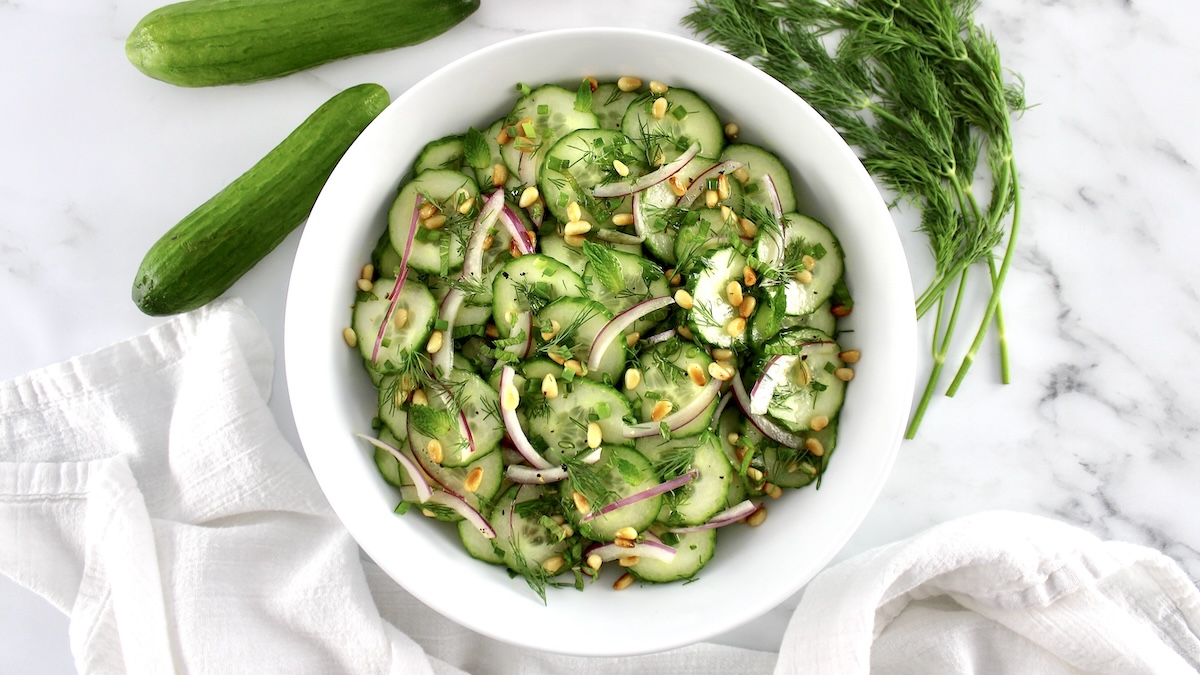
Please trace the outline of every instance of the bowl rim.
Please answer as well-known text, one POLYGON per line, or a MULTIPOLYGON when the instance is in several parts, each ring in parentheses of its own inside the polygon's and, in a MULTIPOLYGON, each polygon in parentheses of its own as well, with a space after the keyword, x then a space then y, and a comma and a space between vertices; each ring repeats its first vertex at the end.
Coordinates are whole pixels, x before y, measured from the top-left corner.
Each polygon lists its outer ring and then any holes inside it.
POLYGON ((806 563, 811 573, 798 575, 790 584, 762 597, 746 599, 740 608, 725 608, 724 620, 706 628, 660 640, 643 640, 630 649, 581 641, 565 645, 547 645, 478 618, 476 614, 449 606, 429 587, 407 583, 398 576, 375 532, 371 532, 361 504, 335 480, 328 448, 322 442, 323 433, 319 428, 323 404, 309 366, 314 353, 308 334, 315 327, 303 321, 307 310, 302 301, 311 282, 306 276, 312 260, 320 258, 320 232, 336 219, 337 188, 348 179, 362 147, 372 142, 380 128, 390 124, 406 105, 447 75, 505 53, 557 41, 624 39, 647 40, 682 49, 699 50, 720 59, 810 112, 807 122, 824 127, 819 132, 832 137, 853 159, 854 191, 874 195, 868 208, 877 227, 887 224, 878 235, 889 265, 903 269, 903 280, 909 281, 906 257, 888 210, 874 182, 842 138, 801 98, 750 64, 702 42, 667 33, 637 28, 589 27, 541 31, 503 40, 479 49, 435 70, 398 96, 361 134, 334 170, 318 198, 301 237, 289 282, 285 311, 284 352, 286 379, 300 443, 327 501, 360 547, 396 582, 424 604, 461 625, 492 638, 522 646, 564 654, 599 656, 619 656, 667 650, 708 639, 764 614, 801 589, 835 557, 858 528, 877 499, 898 453, 915 377, 916 326, 910 282, 890 291, 892 302, 908 302, 890 319, 897 351, 911 356, 891 365, 889 372, 901 393, 881 418, 885 430, 879 435, 884 447, 860 497, 837 541, 825 542, 820 555, 806 563))

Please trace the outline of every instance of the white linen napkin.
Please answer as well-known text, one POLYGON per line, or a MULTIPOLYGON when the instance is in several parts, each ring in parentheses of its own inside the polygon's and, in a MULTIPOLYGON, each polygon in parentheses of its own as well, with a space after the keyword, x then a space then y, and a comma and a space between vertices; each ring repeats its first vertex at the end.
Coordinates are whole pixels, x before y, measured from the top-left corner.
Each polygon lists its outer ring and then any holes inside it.
POLYGON ((70 616, 70 643, 80 672, 508 673, 569 673, 963 672, 1192 672, 1200 662, 1200 594, 1174 562, 1149 549, 1102 541, 1060 523, 1016 514, 985 514, 946 524, 918 537, 860 555, 824 572, 811 582, 788 629, 780 655, 706 643, 661 654, 621 659, 586 659, 535 652, 490 640, 447 621, 412 598, 369 561, 360 561, 357 548, 326 502, 306 464, 280 434, 268 408, 274 352, 259 322, 238 300, 227 300, 167 321, 147 334, 0 384, 0 572, 40 594, 70 616))

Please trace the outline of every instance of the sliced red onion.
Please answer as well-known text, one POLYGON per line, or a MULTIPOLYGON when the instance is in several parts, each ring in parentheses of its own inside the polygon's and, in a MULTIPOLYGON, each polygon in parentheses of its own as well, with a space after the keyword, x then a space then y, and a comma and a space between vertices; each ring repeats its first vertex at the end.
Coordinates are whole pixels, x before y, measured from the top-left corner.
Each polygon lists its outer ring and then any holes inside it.
POLYGON ((642 343, 647 346, 649 346, 660 343, 675 337, 676 333, 676 329, 669 329, 643 339, 642 338, 642 343))
POLYGON ((415 198, 413 211, 410 221, 410 227, 399 265, 401 271, 391 292, 390 302, 375 340, 371 357, 371 363, 377 363, 378 353, 385 333, 394 311, 408 274, 408 262, 415 238, 415 234, 419 225, 419 210, 424 200, 422 195, 418 194, 415 198))
POLYGON ((645 218, 640 205, 641 193, 634 193, 631 198, 631 207, 634 219, 634 229, 637 237, 643 241, 648 237, 649 230, 645 221, 645 218))
POLYGON ((630 182, 616 182, 608 183, 597 186, 593 189, 593 195, 598 198, 617 197, 635 194, 666 180, 686 166, 699 152, 701 146, 697 143, 692 143, 681 155, 671 162, 630 182))
POLYGON ((616 560, 633 557, 652 559, 668 563, 673 561, 677 553, 676 549, 665 544, 660 540, 647 533, 643 541, 635 543, 632 547, 623 547, 613 543, 602 544, 589 548, 585 554, 585 558, 595 555, 599 555, 603 562, 610 562, 616 560))
MULTIPOLYGON (((502 404, 500 404, 501 414, 507 432, 515 447, 528 464, 535 468, 544 470, 554 468, 552 464, 533 448, 521 426, 516 410, 509 410, 502 404)), ((510 365, 504 365, 501 372, 500 385, 501 397, 503 401, 503 391, 510 386, 515 387, 515 371, 510 365)))
POLYGON ((762 181, 771 206, 772 214, 782 230, 783 224, 782 220, 783 212, 781 201, 777 187, 771 175, 768 173, 762 176, 762 181))
POLYGON ((727 391, 721 398, 715 411, 714 412, 710 429, 715 429, 718 425, 724 410, 727 406, 729 402, 733 397, 733 391, 727 391))
POLYGON ((523 254, 531 254, 536 251, 530 241, 529 232, 525 227, 517 214, 506 204, 502 208, 500 215, 500 220, 508 230, 519 251, 523 254))
POLYGON ((766 436, 788 447, 798 448, 803 446, 803 439, 777 425, 766 416, 752 413, 749 395, 739 375, 735 374, 731 381, 736 400, 750 422, 766 436))
POLYGON ((565 465, 547 468, 540 468, 517 464, 513 464, 506 467, 506 477, 514 483, 525 484, 544 484, 558 482, 567 478, 568 473, 565 465))
POLYGON ((708 179, 713 177, 732 172, 745 165, 740 161, 728 160, 719 163, 700 174, 691 182, 684 194, 677 199, 676 206, 683 207, 689 205, 697 199, 704 190, 708 179))
POLYGON ((784 356, 775 356, 768 360, 759 378, 749 392, 751 413, 758 415, 766 414, 773 394, 783 379, 783 373, 785 369, 784 356))
POLYGON ((646 422, 638 424, 625 426, 622 433, 625 438, 643 438, 657 435, 661 432, 661 427, 664 423, 670 431, 674 431, 687 425, 704 413, 707 408, 717 396, 723 384, 721 380, 710 378, 708 382, 692 401, 657 422, 646 422))
POLYGON ((414 488, 418 497, 419 501, 423 502, 429 499, 432 492, 431 487, 422 471, 414 460, 395 447, 376 438, 363 434, 355 434, 359 437, 367 441, 373 445, 386 451, 393 455, 405 470, 414 483, 414 488))
POLYGON ((731 507, 716 514, 704 524, 693 526, 672 528, 668 531, 679 534, 697 532, 721 527, 741 521, 759 509, 759 505, 747 499, 731 507))
POLYGON ((607 350, 620 334, 639 319, 653 312, 675 303, 674 296, 669 295, 649 299, 638 303, 617 315, 598 331, 591 346, 587 365, 589 370, 594 370, 598 368, 607 350))
POLYGON ((589 512, 581 518, 582 522, 587 522, 597 517, 602 516, 623 507, 669 492, 689 483, 698 476, 698 471, 694 469, 685 474, 606 505, 598 510, 589 512))
POLYGON ((439 490, 433 492, 425 502, 438 504, 448 507, 460 515, 478 529, 481 535, 488 539, 496 538, 496 533, 492 527, 482 515, 461 498, 446 491, 439 490))
POLYGON ((603 447, 597 447, 589 453, 581 458, 581 461, 589 465, 597 463, 602 456, 603 451, 603 447))

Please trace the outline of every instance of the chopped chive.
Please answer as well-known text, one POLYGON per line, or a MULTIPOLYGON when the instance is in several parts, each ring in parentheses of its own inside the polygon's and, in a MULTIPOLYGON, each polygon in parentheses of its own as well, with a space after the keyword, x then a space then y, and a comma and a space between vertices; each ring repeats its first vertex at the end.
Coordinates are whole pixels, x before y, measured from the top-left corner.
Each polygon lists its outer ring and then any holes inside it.
POLYGON ((576 375, 575 371, 569 368, 564 367, 562 374, 563 379, 568 383, 573 381, 576 375))
POLYGON ((518 82, 515 87, 518 92, 523 96, 528 96, 531 92, 531 88, 527 85, 523 83, 518 82))
POLYGON ((597 405, 597 409, 596 411, 600 419, 607 419, 611 414, 611 410, 609 405, 607 401, 601 402, 597 405))
POLYGON ((530 122, 526 122, 522 124, 522 129, 526 137, 531 138, 536 137, 536 131, 533 124, 530 122))
POLYGON ((719 190, 719 179, 715 178, 707 178, 705 184, 706 190, 719 190))
POLYGON ((745 185, 744 190, 744 194, 753 194, 759 191, 759 184, 756 182, 752 182, 745 185))
POLYGON ((435 320, 434 328, 437 330, 442 330, 442 331, 446 330, 449 326, 448 322, 442 318, 435 320))
POLYGON ((680 106, 677 106, 671 112, 672 116, 678 120, 682 120, 688 115, 687 110, 680 106))
POLYGON ((830 362, 826 362, 823 369, 828 373, 831 374, 835 373, 836 367, 830 362))
POLYGON ((549 106, 545 104, 537 105, 537 114, 542 115, 549 115, 549 106))

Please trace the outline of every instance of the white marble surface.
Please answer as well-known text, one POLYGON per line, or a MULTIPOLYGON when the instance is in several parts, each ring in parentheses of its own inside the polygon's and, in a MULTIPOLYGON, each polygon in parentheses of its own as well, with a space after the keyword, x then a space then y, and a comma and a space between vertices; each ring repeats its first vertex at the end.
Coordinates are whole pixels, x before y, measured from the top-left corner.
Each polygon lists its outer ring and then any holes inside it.
MULTIPOLYGON (((885 492, 841 557, 910 535, 943 520, 986 509, 1014 509, 1060 518, 1100 535, 1156 547, 1176 559, 1194 579, 1200 576, 1200 457, 1200 381, 1190 356, 1200 343, 1200 268, 1192 261, 1200 246, 1200 135, 1194 132, 1194 111, 1200 108, 1200 45, 1192 37, 1200 6, 1187 0, 983 0, 978 17, 997 36, 1007 66, 1023 74, 1032 108, 1016 125, 1016 149, 1024 192, 1024 226, 1005 298, 1013 365, 1011 385, 999 385, 994 349, 988 349, 956 399, 936 398, 918 438, 905 444, 885 492)), ((133 274, 146 248, 169 226, 248 167, 321 102, 341 88, 364 81, 378 82, 396 94, 458 55, 518 34, 577 25, 632 26, 688 35, 679 23, 691 0, 584 2, 580 0, 488 0, 466 23, 425 45, 340 62, 280 80, 240 87, 187 90, 150 80, 126 63, 123 38, 155 0, 96 2, 0 0, 0 318, 3 323, 0 380, 139 334, 158 320, 141 315, 128 298, 133 274)), ((51 673, 72 672, 65 615, 0 575, 0 672, 51 673)), ((289 439, 296 441, 282 369, 283 301, 299 230, 232 289, 262 318, 280 351, 272 406, 289 439)), ((776 648, 794 600, 720 641, 764 649, 776 648)), ((911 214, 897 214, 919 290, 930 272, 926 251, 911 214)), ((914 355, 927 368, 927 351, 914 355)))

